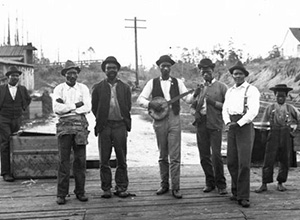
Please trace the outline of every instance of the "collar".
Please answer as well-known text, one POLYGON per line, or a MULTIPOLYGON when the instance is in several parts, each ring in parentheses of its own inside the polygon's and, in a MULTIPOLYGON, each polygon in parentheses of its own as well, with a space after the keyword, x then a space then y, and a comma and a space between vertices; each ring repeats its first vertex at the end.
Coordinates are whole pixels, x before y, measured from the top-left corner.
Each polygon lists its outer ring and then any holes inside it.
POLYGON ((210 83, 205 81, 205 85, 210 86, 215 82, 216 82, 216 79, 214 77, 210 83))
POLYGON ((250 84, 248 82, 244 81, 245 82, 238 87, 237 87, 235 83, 233 87, 234 89, 241 88, 245 88, 250 84))
POLYGON ((8 83, 8 88, 17 88, 18 84, 17 84, 14 86, 13 86, 9 84, 8 83))
POLYGON ((74 86, 70 86, 66 83, 65 82, 65 86, 68 90, 69 89, 73 88, 77 90, 79 86, 77 82, 76 82, 74 86))
POLYGON ((167 80, 163 80, 161 76, 160 77, 160 81, 168 81, 172 82, 172 78, 170 76, 167 80))

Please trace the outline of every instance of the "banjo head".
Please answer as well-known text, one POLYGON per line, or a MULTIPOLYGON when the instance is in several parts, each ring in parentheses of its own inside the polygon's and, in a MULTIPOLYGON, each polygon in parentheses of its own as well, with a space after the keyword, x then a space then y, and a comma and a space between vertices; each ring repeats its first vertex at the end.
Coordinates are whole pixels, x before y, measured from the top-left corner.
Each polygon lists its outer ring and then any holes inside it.
POLYGON ((163 109, 159 112, 154 109, 150 108, 148 110, 149 115, 154 119, 157 120, 161 120, 165 118, 168 114, 169 110, 169 106, 166 100, 162 97, 155 97, 150 101, 149 105, 151 103, 156 103, 161 104, 162 108, 163 109))

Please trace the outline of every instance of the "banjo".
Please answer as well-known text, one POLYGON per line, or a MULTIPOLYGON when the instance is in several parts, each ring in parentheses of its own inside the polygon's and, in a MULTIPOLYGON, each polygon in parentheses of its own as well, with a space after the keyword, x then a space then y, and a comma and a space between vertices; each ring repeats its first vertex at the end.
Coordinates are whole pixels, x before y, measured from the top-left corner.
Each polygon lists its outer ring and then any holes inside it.
POLYGON ((149 104, 152 103, 157 103, 161 104, 162 108, 162 110, 160 111, 156 111, 155 109, 151 108, 148 109, 148 114, 155 120, 161 120, 163 119, 168 115, 169 111, 169 106, 176 101, 193 92, 194 92, 194 89, 192 89, 175 97, 168 101, 166 101, 166 99, 162 97, 155 97, 151 100, 149 104))

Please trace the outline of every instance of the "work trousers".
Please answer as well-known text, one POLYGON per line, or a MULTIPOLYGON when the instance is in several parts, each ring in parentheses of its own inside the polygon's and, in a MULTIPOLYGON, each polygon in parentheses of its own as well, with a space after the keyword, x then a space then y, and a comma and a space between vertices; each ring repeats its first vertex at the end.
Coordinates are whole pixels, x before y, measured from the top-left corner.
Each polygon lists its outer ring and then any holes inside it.
POLYGON ((125 123, 122 121, 108 121, 108 125, 104 129, 104 130, 99 133, 98 138, 98 145, 100 157, 100 171, 101 187, 104 191, 108 190, 112 188, 112 175, 111 168, 109 163, 111 156, 112 148, 114 148, 117 160, 117 165, 115 175, 115 180, 116 184, 115 188, 117 192, 122 192, 127 190, 129 182, 128 178, 127 163, 127 138, 128 134, 125 123))
POLYGON ((171 110, 168 116, 162 120, 155 120, 153 124, 154 130, 156 134, 157 141, 159 152, 159 163, 161 182, 161 187, 169 188, 169 171, 170 173, 172 186, 171 186, 173 190, 180 190, 180 174, 181 152, 181 130, 180 115, 174 115, 171 110))
POLYGON ((250 170, 251 160, 255 131, 254 133, 253 123, 248 123, 250 124, 246 124, 239 128, 229 129, 228 134, 227 157, 227 164, 229 172, 231 176, 231 190, 233 195, 237 197, 238 201, 244 199, 249 200, 250 194, 250 170))
POLYGON ((206 186, 213 187, 217 186, 220 189, 226 189, 226 179, 224 176, 224 170, 221 152, 222 136, 222 129, 210 129, 206 127, 206 116, 203 116, 201 122, 197 122, 197 143, 200 156, 200 162, 206 178, 206 186))
POLYGON ((0 133, 1 153, 1 175, 9 174, 11 173, 10 160, 10 139, 12 134, 16 132, 20 129, 21 121, 21 117, 20 117, 16 119, 11 119, 4 117, 0 115, 0 133))
POLYGON ((57 195, 59 197, 64 197, 69 194, 69 190, 70 168, 71 164, 70 162, 71 150, 73 149, 74 154, 73 169, 73 173, 75 181, 75 186, 74 193, 77 195, 83 195, 85 192, 86 165, 86 145, 75 145, 75 134, 66 134, 58 137, 59 162, 58 174, 57 195))
POLYGON ((265 152, 264 162, 262 170, 262 183, 269 183, 273 182, 274 165, 277 158, 279 162, 279 169, 277 179, 277 181, 281 183, 286 182, 288 176, 289 164, 289 159, 290 151, 292 148, 292 139, 290 135, 291 128, 287 126, 282 127, 272 128, 271 129, 268 136, 265 152))

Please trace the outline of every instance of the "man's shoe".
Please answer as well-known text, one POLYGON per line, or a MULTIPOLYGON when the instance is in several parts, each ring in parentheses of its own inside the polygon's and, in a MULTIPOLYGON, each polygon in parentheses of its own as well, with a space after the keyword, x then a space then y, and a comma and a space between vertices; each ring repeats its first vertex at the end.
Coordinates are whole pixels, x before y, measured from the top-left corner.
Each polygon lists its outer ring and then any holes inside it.
POLYGON ((225 195, 229 193, 227 191, 226 188, 222 189, 218 189, 218 191, 220 195, 225 195))
POLYGON ((203 192, 206 193, 207 193, 212 191, 216 188, 212 186, 206 186, 205 188, 204 186, 203 192))
POLYGON ((180 190, 172 190, 172 193, 173 197, 178 198, 176 199, 181 199, 182 198, 182 194, 181 194, 180 190))
POLYGON ((243 199, 238 201, 239 205, 240 205, 245 208, 246 208, 250 207, 250 203, 249 200, 243 199))
POLYGON ((56 203, 59 205, 62 205, 66 203, 66 201, 65 197, 57 197, 56 203))
POLYGON ((7 182, 13 182, 14 181, 14 177, 10 174, 4 174, 3 176, 3 180, 7 182))
POLYGON ((76 195, 76 197, 79 201, 84 202, 88 201, 88 197, 83 194, 78 194, 80 195, 76 195))
POLYGON ((257 193, 261 193, 265 191, 267 191, 267 186, 262 185, 262 186, 254 191, 257 193))
POLYGON ((161 195, 167 193, 169 190, 170 189, 166 187, 162 187, 158 189, 156 193, 157 195, 161 195))
POLYGON ((111 190, 110 189, 108 190, 104 190, 102 195, 100 196, 103 198, 111 198, 112 196, 111 190))
POLYGON ((285 188, 282 184, 278 184, 277 186, 277 190, 281 192, 283 192, 287 190, 287 188, 285 188))

